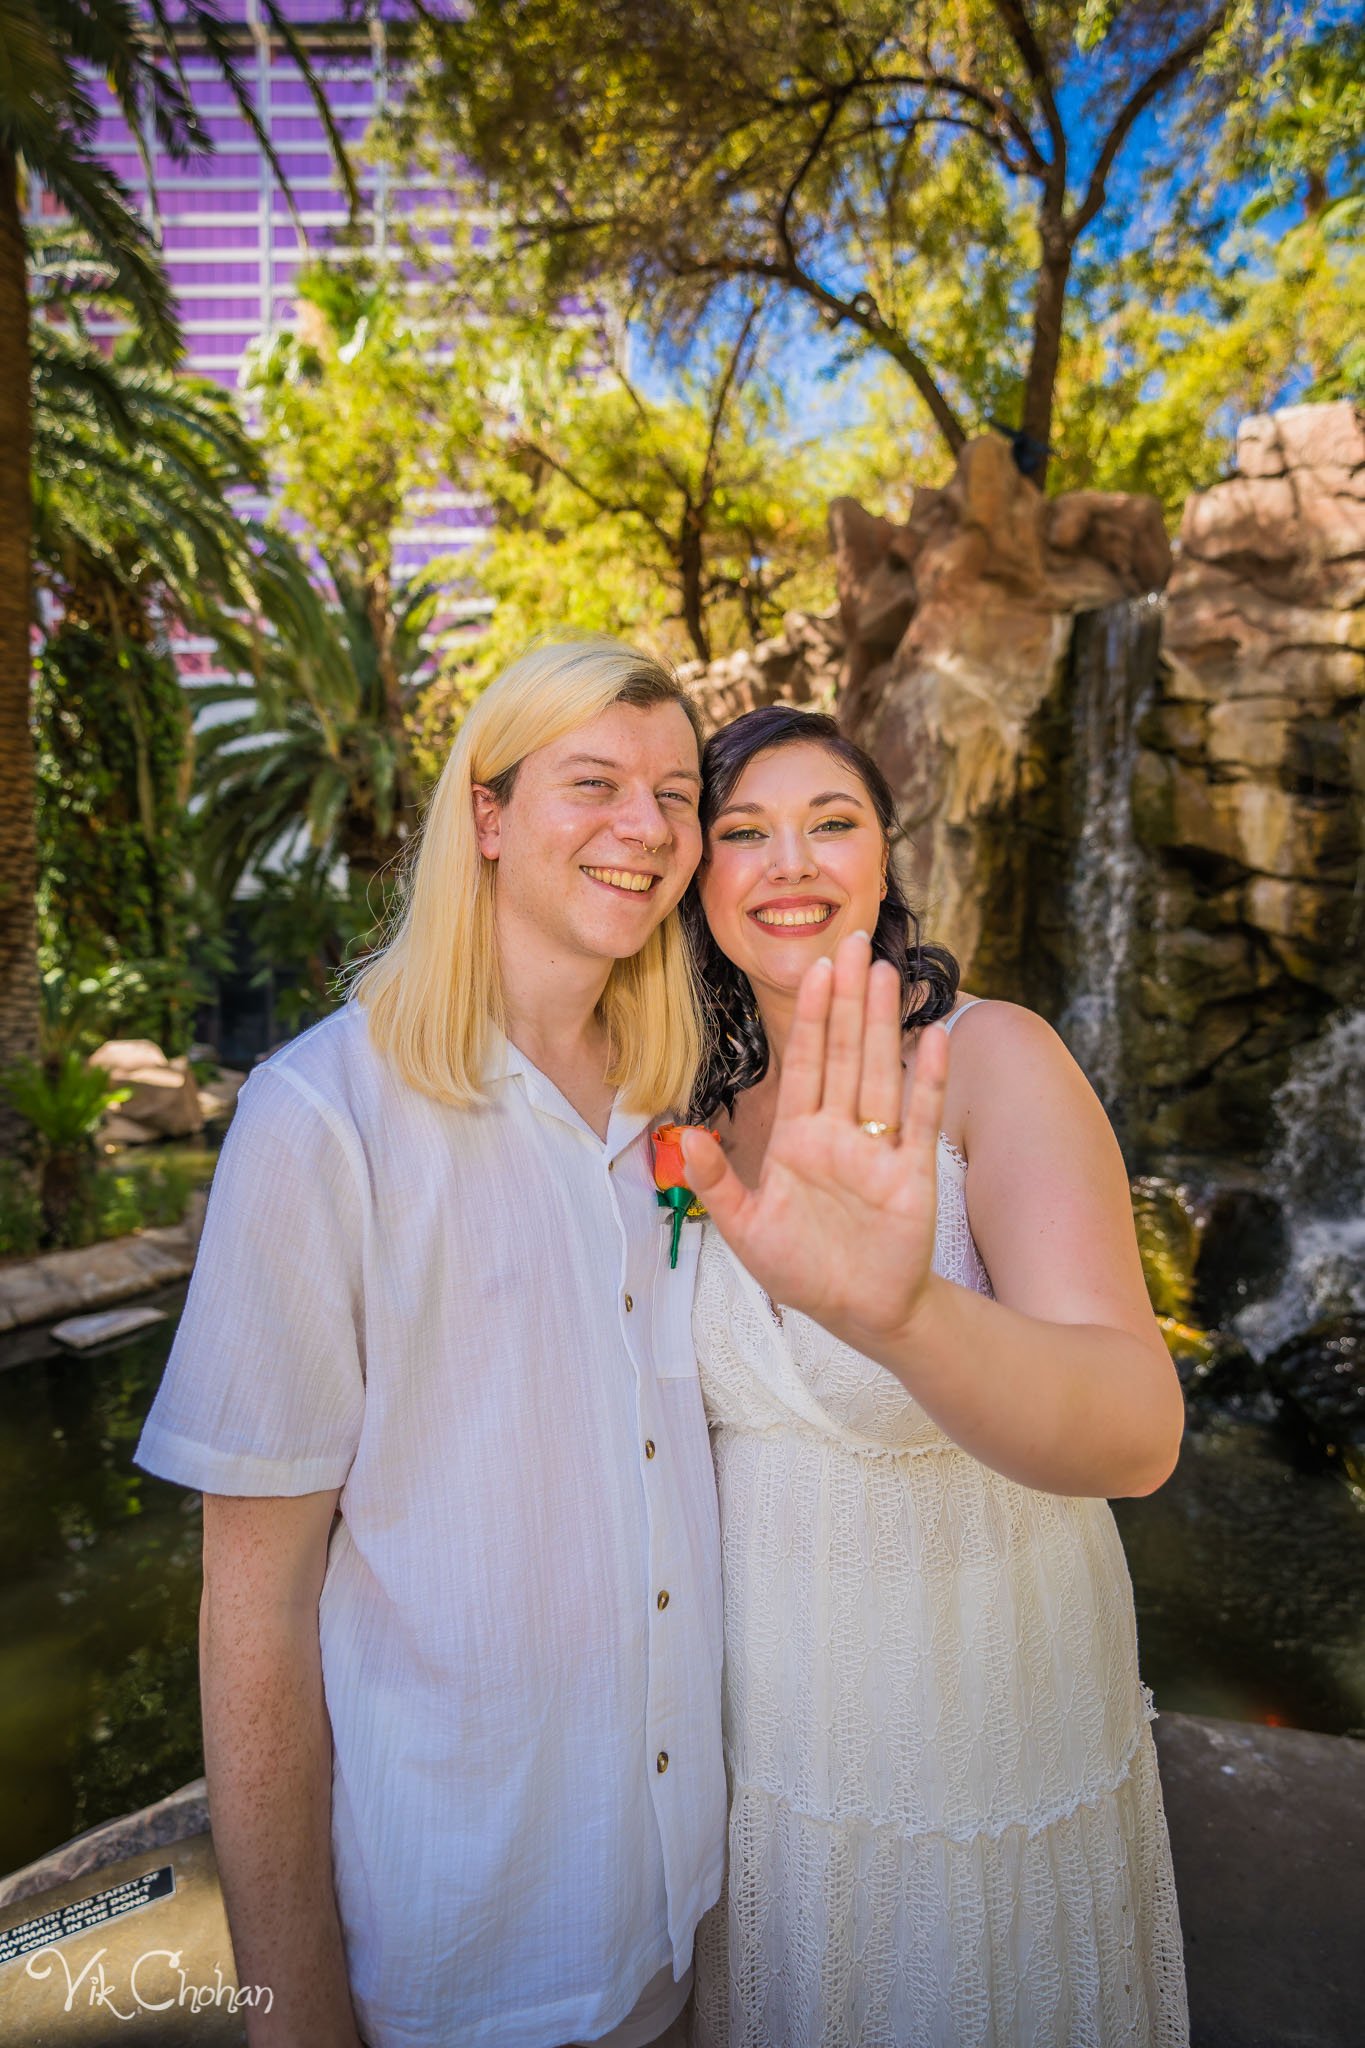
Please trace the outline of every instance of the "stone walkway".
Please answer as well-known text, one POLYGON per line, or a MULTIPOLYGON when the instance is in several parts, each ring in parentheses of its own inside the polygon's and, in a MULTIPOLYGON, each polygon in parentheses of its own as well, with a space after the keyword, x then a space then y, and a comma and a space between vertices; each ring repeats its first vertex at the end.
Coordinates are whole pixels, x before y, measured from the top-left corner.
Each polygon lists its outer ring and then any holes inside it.
POLYGON ((1307 1732, 1170 1714, 1155 1723, 1186 1951, 1193 2048, 1359 2048, 1365 2037, 1360 1971, 1365 1950, 1365 1742, 1307 1732))
POLYGON ((188 1276, 193 1267, 206 1205, 207 1195, 201 1191, 191 1195, 184 1219, 177 1225, 155 1228, 74 1250, 51 1252, 0 1266, 0 1333, 33 1324, 50 1322, 78 1312, 101 1309, 188 1276))

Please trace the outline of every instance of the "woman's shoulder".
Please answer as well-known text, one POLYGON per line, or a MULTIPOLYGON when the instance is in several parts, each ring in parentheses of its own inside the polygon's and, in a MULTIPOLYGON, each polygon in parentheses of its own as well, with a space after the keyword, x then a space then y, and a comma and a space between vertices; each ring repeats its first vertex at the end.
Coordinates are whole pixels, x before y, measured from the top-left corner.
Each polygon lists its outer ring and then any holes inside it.
POLYGON ((948 1030, 952 1038, 955 1056, 970 1044, 990 1048, 993 1058, 1012 1047, 1024 1051, 1054 1048, 1069 1058, 1063 1040, 1044 1016, 1024 1005, 1000 998, 979 997, 965 990, 959 992, 953 1010, 938 1021, 948 1030))
POLYGON ((1090 1093, 1089 1085, 1057 1031, 1040 1013, 1005 999, 976 997, 964 990, 944 1023, 950 1035, 951 1052, 942 1128, 953 1147, 970 1157, 972 1132, 980 1128, 983 1118, 994 1122, 1002 1109, 1032 1103, 1054 1111, 1075 1105, 1076 1092, 1090 1093))

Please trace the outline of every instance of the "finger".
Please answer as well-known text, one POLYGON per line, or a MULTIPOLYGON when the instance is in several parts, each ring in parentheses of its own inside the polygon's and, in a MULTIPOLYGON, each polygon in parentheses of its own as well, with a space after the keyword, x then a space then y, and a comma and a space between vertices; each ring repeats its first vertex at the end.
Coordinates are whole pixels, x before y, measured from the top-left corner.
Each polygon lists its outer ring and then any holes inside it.
POLYGON ((820 1108, 827 1022, 833 982, 832 961, 823 956, 808 969, 799 987, 788 1041, 783 1060, 776 1107, 777 1118, 798 1117, 816 1112, 820 1108))
POLYGON ((702 1200, 710 1215, 728 1238, 731 1227, 739 1221, 750 1194, 726 1159, 718 1142, 707 1132, 691 1127, 682 1130, 680 1142, 688 1177, 686 1185, 702 1200))
POLYGON ((903 1068, 902 987, 900 975, 888 961, 874 962, 869 973, 860 1085, 856 1115, 859 1121, 877 1120, 893 1127, 900 1123, 905 1075, 903 1068))
POLYGON ((911 1071, 906 1080, 901 1115, 902 1128, 900 1149, 931 1172, 936 1168, 937 1143, 940 1130, 949 1060, 948 1033, 937 1023, 918 1029, 915 1035, 915 1054, 911 1071))
POLYGON ((852 1122, 856 1116, 862 1066, 868 978, 871 957, 870 942, 865 933, 857 933, 844 940, 836 950, 820 1107, 852 1122))

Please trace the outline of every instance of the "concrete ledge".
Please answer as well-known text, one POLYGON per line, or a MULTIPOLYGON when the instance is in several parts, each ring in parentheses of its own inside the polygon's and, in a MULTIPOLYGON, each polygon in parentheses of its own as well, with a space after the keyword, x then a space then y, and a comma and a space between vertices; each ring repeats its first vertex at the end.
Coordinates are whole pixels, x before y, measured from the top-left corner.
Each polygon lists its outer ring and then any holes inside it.
POLYGON ((1365 1743, 1343 1737, 1171 1714, 1160 1716, 1155 1726, 1186 1952, 1193 2048, 1358 2048, 1365 2034, 1360 1988, 1360 1960, 1365 1939, 1365 1743))
POLYGON ((79 1249, 55 1251, 0 1267, 0 1333, 26 1325, 51 1321, 82 1310, 95 1310, 186 1277, 193 1269, 207 1201, 204 1191, 192 1193, 184 1219, 177 1225, 153 1228, 79 1249))
POLYGON ((148 1850, 164 1847, 210 1831, 205 1780, 200 1778, 144 1809, 99 1825, 74 1838, 33 1863, 0 1880, 0 1911, 46 1891, 57 1889, 148 1850))
MULTIPOLYGON (((1191 2014, 1191 2048, 1358 2048, 1362 2039, 1359 1970, 1365 1903, 1365 1744, 1347 1738, 1165 1714, 1155 1725, 1185 1943, 1191 2014)), ((91 1830, 0 1883, 0 1912, 13 1919, 20 1903, 63 1889, 138 1854, 187 1842, 208 1830, 205 1788, 201 1779, 142 1811, 91 1830)))

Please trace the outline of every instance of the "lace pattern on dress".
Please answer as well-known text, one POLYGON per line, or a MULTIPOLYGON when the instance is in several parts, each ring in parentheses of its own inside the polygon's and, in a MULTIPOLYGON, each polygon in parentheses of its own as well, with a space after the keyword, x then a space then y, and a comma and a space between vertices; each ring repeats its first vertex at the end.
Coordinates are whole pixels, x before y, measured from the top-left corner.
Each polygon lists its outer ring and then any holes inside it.
MULTIPOLYGON (((1112 1516, 1104 1501, 1058 1497, 1014 1484, 961 1451, 890 1373, 789 1308, 779 1325, 758 1286, 707 1225, 700 1256, 693 1325, 720 1490, 725 1604, 724 1735, 732 1795, 728 1892, 697 1933, 697 2042, 718 2048, 1186 2048, 1188 2036, 1179 1923, 1151 1729, 1152 1701, 1139 1682, 1130 1580, 1112 1516)), ((993 1290, 968 1224, 965 1159, 941 1137, 934 1271, 988 1296, 993 1290)))

